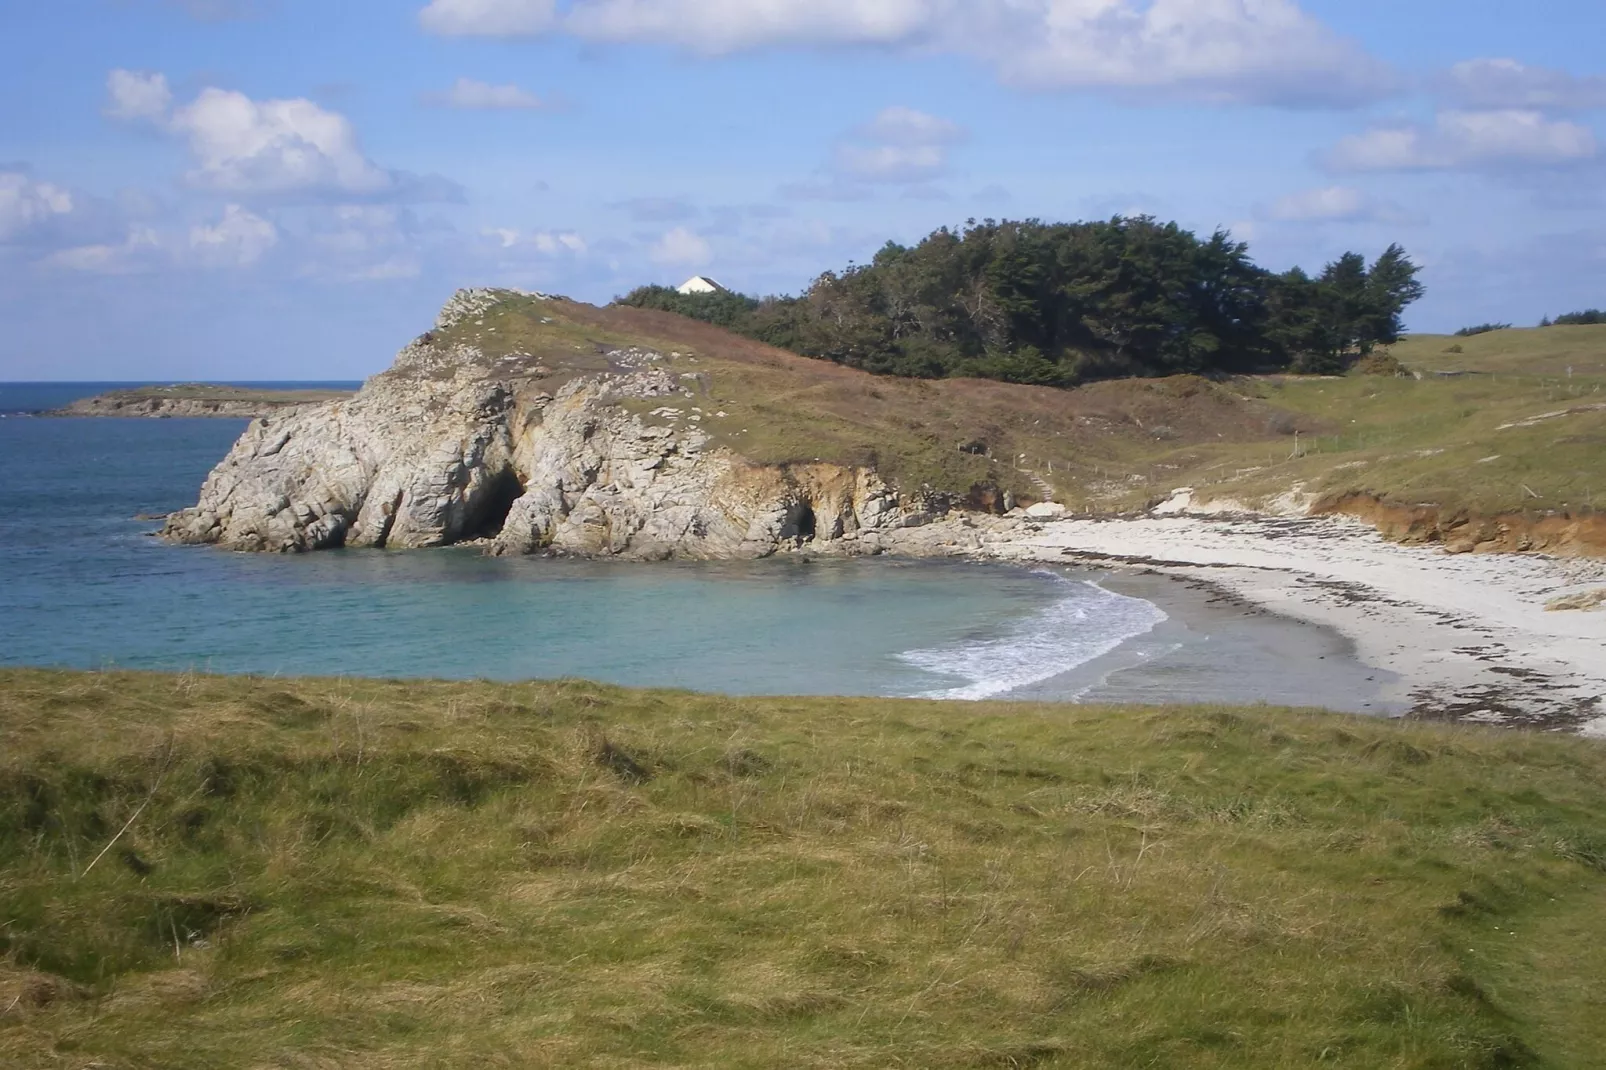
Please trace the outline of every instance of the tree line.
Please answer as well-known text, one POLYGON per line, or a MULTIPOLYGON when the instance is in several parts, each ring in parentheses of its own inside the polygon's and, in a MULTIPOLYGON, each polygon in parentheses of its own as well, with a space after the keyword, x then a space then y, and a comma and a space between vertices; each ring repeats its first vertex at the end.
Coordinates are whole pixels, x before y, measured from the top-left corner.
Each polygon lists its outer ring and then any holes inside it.
MULTIPOLYGON (((1554 317, 1544 316, 1538 325, 1541 328, 1570 325, 1599 325, 1606 324, 1606 310, 1592 308, 1564 314, 1554 317)), ((1478 335, 1512 328, 1513 324, 1492 322, 1463 328, 1455 332, 1455 337, 1473 337, 1478 335)))
POLYGON ((1251 261, 1247 245, 1218 230, 1207 238, 1144 215, 1093 222, 973 221, 958 229, 941 228, 912 247, 890 242, 868 263, 822 274, 801 295, 758 299, 737 294, 684 295, 664 287, 643 287, 617 300, 621 304, 668 310, 717 324, 792 351, 883 374, 934 378, 964 376, 1066 386, 1094 379, 1196 373, 1300 372, 1333 374, 1403 334, 1402 313, 1424 294, 1416 264, 1395 244, 1370 263, 1360 253, 1347 253, 1313 276, 1299 269, 1274 274, 1251 261))
POLYGON ((1546 317, 1540 322, 1540 327, 1568 325, 1597 325, 1606 324, 1606 310, 1591 308, 1558 316, 1554 318, 1546 317))

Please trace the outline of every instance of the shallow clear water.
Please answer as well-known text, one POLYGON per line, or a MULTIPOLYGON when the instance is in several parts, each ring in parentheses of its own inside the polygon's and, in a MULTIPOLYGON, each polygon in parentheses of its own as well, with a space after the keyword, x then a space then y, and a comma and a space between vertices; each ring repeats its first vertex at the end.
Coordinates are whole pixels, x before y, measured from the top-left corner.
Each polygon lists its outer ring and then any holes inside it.
MULTIPOLYGON (((166 546, 148 535, 159 525, 133 517, 184 507, 245 425, 237 420, 55 419, 0 418, 0 664, 244 672, 514 679, 577 676, 629 685, 671 686, 729 693, 996 696, 1059 676, 1151 628, 1165 617, 1151 602, 1102 590, 1073 573, 939 562, 851 561, 647 565, 536 559, 487 559, 472 551, 340 552, 281 558, 166 546)), ((39 388, 0 384, 0 407, 51 408, 98 389, 91 383, 39 400, 39 388)))

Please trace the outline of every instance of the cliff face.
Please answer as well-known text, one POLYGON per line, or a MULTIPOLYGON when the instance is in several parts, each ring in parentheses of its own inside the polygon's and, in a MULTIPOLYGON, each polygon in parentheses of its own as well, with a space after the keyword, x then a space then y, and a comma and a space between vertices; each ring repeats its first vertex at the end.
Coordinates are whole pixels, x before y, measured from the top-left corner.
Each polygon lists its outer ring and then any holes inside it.
POLYGON ((695 410, 698 376, 673 352, 600 346, 589 356, 598 370, 553 369, 548 358, 519 353, 490 357, 474 346, 443 342, 437 336, 497 303, 497 293, 480 291, 454 297, 431 332, 404 350, 392 368, 372 379, 352 398, 256 420, 207 480, 196 506, 169 517, 164 534, 175 541, 214 544, 238 550, 292 552, 348 546, 415 548, 483 540, 493 553, 524 554, 547 550, 648 559, 758 557, 806 540, 848 548, 862 537, 928 520, 925 508, 906 508, 872 470, 825 464, 754 466, 727 448, 713 447, 695 410))

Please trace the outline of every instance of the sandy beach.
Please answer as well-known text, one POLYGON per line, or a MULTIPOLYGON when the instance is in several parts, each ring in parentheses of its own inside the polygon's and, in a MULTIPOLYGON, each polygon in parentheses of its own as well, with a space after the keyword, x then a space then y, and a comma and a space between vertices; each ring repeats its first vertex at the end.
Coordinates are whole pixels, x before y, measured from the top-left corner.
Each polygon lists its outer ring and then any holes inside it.
POLYGON ((1171 515, 1124 519, 1067 519, 986 533, 976 543, 974 556, 1003 561, 1102 565, 1124 570, 1153 572, 1197 581, 1276 614, 1332 629, 1351 640, 1358 659, 1391 675, 1383 677, 1383 699, 1414 717, 1527 727, 1606 737, 1606 611, 1549 611, 1554 599, 1606 586, 1606 561, 1512 554, 1452 555, 1438 548, 1394 545, 1360 522, 1342 518, 1284 518, 1238 515, 1171 515))

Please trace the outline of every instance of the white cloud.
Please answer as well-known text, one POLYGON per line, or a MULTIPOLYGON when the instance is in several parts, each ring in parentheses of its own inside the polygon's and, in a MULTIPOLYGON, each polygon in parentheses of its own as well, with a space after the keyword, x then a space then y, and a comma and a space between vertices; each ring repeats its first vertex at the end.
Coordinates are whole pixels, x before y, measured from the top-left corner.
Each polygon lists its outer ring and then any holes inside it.
POLYGON ((425 94, 424 101, 429 104, 465 110, 539 110, 549 106, 541 98, 513 84, 498 86, 467 78, 460 78, 448 91, 425 94))
POLYGON ((28 175, 18 172, 0 172, 0 242, 8 241, 54 218, 68 215, 74 211, 75 203, 71 192, 51 184, 32 180, 28 175))
POLYGON ((587 252, 587 244, 579 234, 572 232, 535 231, 527 233, 512 228, 493 228, 482 231, 483 236, 493 239, 501 250, 532 249, 539 254, 549 256, 563 254, 583 254, 587 252))
POLYGON ((89 274, 120 275, 132 274, 150 270, 166 252, 166 244, 161 234, 153 228, 145 225, 133 225, 121 243, 104 243, 72 247, 50 254, 43 262, 46 267, 89 274))
POLYGON ((280 242, 279 232, 270 222, 236 205, 228 205, 216 222, 195 224, 186 231, 169 225, 160 226, 138 221, 127 225, 121 240, 73 245, 56 250, 41 261, 45 267, 88 274, 125 275, 171 269, 249 268, 280 242))
POLYGON ((203 264, 244 267, 253 264, 278 243, 279 235, 273 224, 237 205, 227 205, 220 221, 215 224, 193 226, 189 234, 189 247, 203 264))
POLYGON ((882 144, 918 146, 945 144, 963 140, 967 133, 962 127, 948 120, 904 106, 892 106, 884 109, 869 122, 860 127, 857 134, 865 140, 882 144))
POLYGON ((369 259, 407 245, 412 219, 393 207, 347 205, 336 208, 318 220, 310 236, 311 243, 325 255, 348 259, 369 259))
POLYGON ((392 177, 369 161, 360 149, 350 121, 305 99, 254 101, 240 92, 208 88, 191 104, 175 112, 170 127, 187 137, 198 167, 188 176, 195 185, 226 191, 273 193, 324 188, 358 195, 381 192, 391 185, 392 177))
POLYGON ((1575 76, 1564 71, 1530 67, 1510 58, 1488 58, 1468 61, 1454 65, 1445 80, 1444 90, 1460 105, 1476 109, 1503 109, 1572 110, 1606 109, 1606 76, 1575 76))
POLYGON ((699 267, 708 264, 712 259, 712 250, 708 242, 698 234, 685 227, 677 227, 665 233, 649 252, 650 258, 657 264, 699 267))
POLYGON ((551 4, 520 0, 435 0, 422 12, 426 27, 445 32, 503 36, 561 30, 585 40, 669 44, 709 55, 772 46, 891 46, 972 57, 993 66, 1003 81, 1038 88, 1098 88, 1181 95, 1210 100, 1301 104, 1350 103, 1378 97, 1393 88, 1396 79, 1388 69, 1289 0, 575 0, 565 15, 554 15, 551 4))
POLYGON ((884 109, 836 147, 832 169, 851 180, 866 182, 915 183, 928 181, 947 170, 949 146, 966 136, 963 128, 947 120, 906 107, 896 106, 884 109))
POLYGON ((873 146, 845 144, 837 147, 834 163, 837 170, 854 179, 871 182, 913 183, 930 179, 945 171, 947 159, 945 147, 938 145, 885 145, 873 146))
POLYGON ((1154 93, 1179 94, 1218 102, 1349 103, 1376 97, 1393 86, 1393 76, 1382 64, 1302 10, 1291 0, 1128 0, 1000 0, 1014 31, 985 37, 988 57, 997 63, 1006 82, 1039 87, 1104 87, 1154 93), (1009 18, 1024 9, 1033 15, 1023 23, 1009 18))
POLYGON ((545 31, 555 23, 555 0, 432 0, 419 15, 421 26, 428 32, 443 35, 515 36, 537 34, 545 31))
POLYGON ((556 233, 557 234, 542 232, 534 235, 534 243, 538 251, 550 255, 565 251, 578 254, 586 252, 586 244, 580 236, 572 232, 556 233))
POLYGON ((1409 214, 1394 203, 1382 200, 1353 187, 1333 186, 1296 192, 1280 198, 1262 213, 1266 219, 1283 222, 1371 222, 1402 223, 1409 220, 1409 214))
POLYGON ((931 0, 577 0, 564 24, 569 31, 588 40, 635 41, 673 44, 707 53, 723 53, 775 44, 902 44, 929 30, 938 9, 949 5, 931 0))
POLYGON ((158 73, 147 73, 116 69, 109 74, 107 84, 109 100, 107 114, 115 118, 127 120, 160 120, 165 118, 172 104, 173 97, 165 75, 158 73))
POLYGON ((1535 110, 1505 109, 1488 111, 1446 111, 1439 113, 1432 128, 1414 124, 1377 128, 1343 139, 1328 156, 1328 165, 1335 170, 1353 171, 1423 170, 1560 165, 1594 159, 1600 149, 1592 129, 1574 122, 1552 119, 1535 110))
POLYGON ((326 209, 315 209, 307 218, 308 229, 303 239, 305 252, 309 254, 299 273, 306 277, 337 282, 378 282, 419 277, 424 269, 425 234, 411 210, 388 205, 344 205, 326 209))
POLYGON ((399 177, 376 166, 362 153, 352 124, 342 115, 303 98, 257 101, 237 91, 206 87, 190 104, 175 108, 164 76, 116 70, 108 77, 109 113, 121 119, 150 122, 165 132, 186 140, 196 166, 185 176, 191 185, 236 194, 276 194, 316 192, 366 196, 398 192, 399 177))

